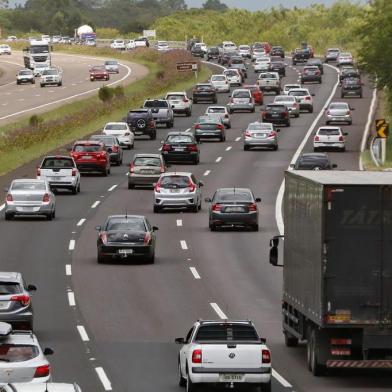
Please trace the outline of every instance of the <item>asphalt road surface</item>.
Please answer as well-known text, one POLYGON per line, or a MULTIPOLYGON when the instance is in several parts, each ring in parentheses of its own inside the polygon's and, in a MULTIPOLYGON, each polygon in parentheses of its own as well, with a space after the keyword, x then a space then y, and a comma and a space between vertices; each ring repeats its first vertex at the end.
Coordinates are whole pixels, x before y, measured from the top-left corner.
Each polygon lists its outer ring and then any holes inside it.
MULTIPOLYGON (((204 181, 203 197, 211 196, 218 187, 226 186, 249 187, 262 199, 259 232, 237 231, 209 232, 206 204, 200 213, 182 212, 152 213, 152 190, 127 190, 127 166, 113 167, 110 177, 86 176, 82 177, 82 192, 76 196, 64 193, 57 196, 56 220, 52 221, 29 220, 0 221, 2 269, 22 271, 28 282, 37 284, 38 292, 34 297, 36 333, 43 346, 50 346, 56 351, 51 360, 55 380, 79 382, 84 391, 103 391, 174 392, 182 390, 177 384, 177 347, 173 342, 175 337, 184 336, 196 319, 251 318, 271 349, 274 371, 273 392, 376 391, 392 389, 392 378, 381 374, 335 373, 323 378, 315 378, 306 370, 305 347, 285 348, 281 326, 281 298, 282 270, 268 265, 268 240, 277 233, 275 203, 285 170, 314 120, 323 109, 336 83, 337 72, 326 66, 322 84, 308 85, 310 91, 315 93, 313 114, 304 113, 297 119, 292 119, 290 128, 281 127, 278 151, 243 151, 241 134, 247 124, 259 118, 259 114, 238 113, 232 114, 232 129, 226 131, 226 142, 205 142, 201 144, 201 162, 197 166, 173 165, 170 170, 190 171, 204 181), (102 224, 108 215, 126 213, 145 214, 153 225, 158 225, 156 261, 154 265, 96 264, 96 226, 102 224)), ((353 126, 342 126, 348 133, 346 153, 330 153, 333 162, 338 164, 340 169, 358 170, 359 148, 369 109, 372 92, 366 85, 363 99, 348 99, 355 109, 353 126)), ((134 151, 124 153, 124 162, 129 162, 134 153, 157 152, 168 130, 159 128, 157 141, 136 139, 134 151)), ((189 129, 208 105, 198 104, 193 107, 192 117, 176 117, 174 130, 189 129)), ((297 82, 299 67, 288 67, 283 83, 297 82)), ((227 104, 229 94, 220 94, 219 103, 227 104)), ((313 150, 310 142, 304 145, 305 152, 313 150)), ((340 91, 338 87, 334 99, 340 101, 340 91)), ((248 82, 256 80, 251 70, 248 82)), ((267 103, 273 100, 273 95, 264 97, 267 103)))

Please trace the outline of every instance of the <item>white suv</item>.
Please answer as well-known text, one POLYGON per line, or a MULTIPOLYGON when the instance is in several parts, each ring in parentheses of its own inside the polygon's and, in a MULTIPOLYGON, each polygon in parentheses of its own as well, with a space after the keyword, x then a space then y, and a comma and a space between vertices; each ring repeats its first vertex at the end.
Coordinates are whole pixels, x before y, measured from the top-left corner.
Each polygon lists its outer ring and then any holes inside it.
POLYGON ((314 151, 318 151, 326 149, 337 149, 341 151, 345 151, 345 136, 347 136, 347 132, 342 132, 341 128, 336 126, 321 126, 317 131, 315 135, 313 143, 314 151))
POLYGON ((108 122, 103 129, 103 135, 109 135, 113 136, 117 138, 119 142, 121 147, 125 147, 129 149, 134 148, 134 138, 135 138, 134 134, 130 129, 129 125, 125 122, 108 122))
POLYGON ((62 86, 62 73, 59 69, 55 68, 47 68, 49 69, 44 69, 41 73, 40 84, 41 88, 47 85, 53 85, 62 86))
POLYGON ((174 114, 183 113, 187 116, 191 116, 192 110, 192 100, 188 97, 186 92, 168 92, 166 95, 165 100, 167 100, 171 106, 173 110, 174 114))
POLYGON ((116 39, 112 41, 110 45, 110 48, 120 50, 124 50, 126 49, 126 45, 124 40, 120 39, 116 39))
POLYGON ((295 88, 289 90, 288 95, 293 96, 295 96, 300 106, 300 110, 307 110, 309 113, 313 113, 313 99, 314 93, 310 93, 308 89, 302 88, 295 88))

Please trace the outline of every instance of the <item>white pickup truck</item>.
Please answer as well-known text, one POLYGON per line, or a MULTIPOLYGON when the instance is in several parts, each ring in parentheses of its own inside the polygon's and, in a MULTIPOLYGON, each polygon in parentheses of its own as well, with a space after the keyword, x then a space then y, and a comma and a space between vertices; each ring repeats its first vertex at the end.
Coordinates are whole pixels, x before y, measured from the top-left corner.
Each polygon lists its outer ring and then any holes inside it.
POLYGON ((194 392, 199 386, 216 385, 232 386, 236 384, 254 386, 258 387, 261 392, 271 392, 271 355, 264 338, 260 338, 252 322, 248 320, 244 321, 230 321, 226 320, 212 321, 202 321, 198 320, 193 326, 185 338, 176 338, 175 342, 182 345, 179 354, 178 362, 179 374, 179 385, 187 388, 187 392, 194 392))
POLYGON ((281 91, 281 86, 280 77, 278 73, 276 72, 263 72, 259 74, 259 75, 257 83, 258 83, 260 89, 264 92, 274 91, 276 95, 280 95, 281 91))

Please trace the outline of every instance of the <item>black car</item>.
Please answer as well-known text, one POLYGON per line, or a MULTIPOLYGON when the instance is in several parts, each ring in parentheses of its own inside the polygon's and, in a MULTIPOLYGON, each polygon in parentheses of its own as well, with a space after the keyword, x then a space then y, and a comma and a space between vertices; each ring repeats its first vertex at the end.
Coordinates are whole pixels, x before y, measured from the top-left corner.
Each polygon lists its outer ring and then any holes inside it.
POLYGON ((272 46, 270 53, 270 56, 278 56, 282 58, 285 58, 285 53, 282 47, 280 46, 272 46))
POLYGON ((193 134, 185 132, 170 132, 162 143, 161 153, 165 163, 176 161, 177 162, 189 162, 194 164, 198 164, 200 155, 199 147, 193 134))
POLYGON ((98 263, 102 263, 106 261, 119 259, 123 261, 127 261, 131 259, 142 259, 150 263, 154 263, 155 257, 155 249, 156 239, 155 232, 158 228, 151 225, 147 219, 143 216, 135 215, 114 215, 108 217, 104 225, 95 228, 99 232, 97 242, 97 259, 98 263))
POLYGON ((217 47, 210 47, 207 51, 206 56, 208 61, 212 59, 217 60, 219 57, 219 48, 217 47))
POLYGON ((349 66, 347 67, 343 67, 340 72, 339 75, 339 80, 341 84, 345 78, 356 78, 360 79, 360 74, 359 70, 353 67, 349 66))
POLYGON ((362 99, 362 86, 363 84, 359 78, 353 77, 348 77, 343 80, 341 90, 341 98, 343 98, 346 96, 358 96, 362 99))
POLYGON ((196 44, 193 45, 191 51, 192 56, 197 57, 204 58, 205 54, 205 53, 201 46, 196 43, 196 44))
POLYGON ((325 153, 303 153, 298 159, 296 163, 291 165, 290 166, 296 170, 330 170, 337 167, 337 165, 330 162, 329 156, 325 153))
POLYGON ((156 124, 153 117, 151 110, 147 109, 137 109, 135 110, 131 110, 129 111, 125 120, 128 124, 135 136, 140 136, 142 135, 149 136, 151 140, 156 140, 156 124))
POLYGON ((308 60, 306 65, 311 66, 317 66, 319 69, 322 76, 324 73, 324 67, 322 61, 319 59, 313 58, 308 60))
POLYGON ((277 72, 278 72, 280 76, 286 76, 286 74, 285 63, 282 61, 272 61, 270 64, 270 71, 277 72))
POLYGON ((236 57, 240 55, 239 54, 238 52, 221 52, 221 53, 218 58, 218 63, 222 65, 228 65, 232 57, 236 57))
POLYGON ((187 41, 187 50, 190 51, 191 51, 192 48, 195 43, 199 43, 201 42, 200 40, 196 38, 192 38, 187 41))
POLYGON ((290 126, 290 115, 287 106, 283 104, 269 104, 267 105, 266 105, 264 110, 262 113, 262 121, 265 122, 276 124, 283 124, 287 126, 290 126))
POLYGON ((301 49, 297 48, 292 54, 292 64, 295 65, 298 63, 303 63, 308 61, 311 56, 310 55, 310 51, 307 49, 301 49))
POLYGON ((112 135, 92 135, 91 137, 90 135, 90 140, 103 142, 105 146, 105 150, 106 150, 110 157, 110 163, 114 163, 118 166, 122 164, 123 160, 123 151, 120 145, 120 143, 116 137, 112 135))
POLYGON ((208 101, 213 103, 217 103, 217 96, 215 88, 210 84, 205 83, 203 84, 197 84, 193 90, 193 103, 197 103, 201 101, 208 101))

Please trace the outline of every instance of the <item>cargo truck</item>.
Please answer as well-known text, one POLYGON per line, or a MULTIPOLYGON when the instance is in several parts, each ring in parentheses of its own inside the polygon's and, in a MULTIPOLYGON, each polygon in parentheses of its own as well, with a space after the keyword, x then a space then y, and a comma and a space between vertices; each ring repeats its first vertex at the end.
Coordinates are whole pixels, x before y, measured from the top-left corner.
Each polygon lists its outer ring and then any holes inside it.
POLYGON ((31 40, 29 46, 23 50, 24 63, 25 67, 33 70, 38 65, 44 65, 50 68, 51 64, 51 48, 47 41, 43 40, 31 40))
POLYGON ((270 243, 270 263, 275 266, 283 266, 283 287, 282 310, 283 330, 286 346, 291 347, 297 346, 299 342, 306 341, 308 369, 316 376, 323 375, 328 368, 392 369, 392 173, 379 172, 332 171, 288 171, 285 175, 284 216, 284 236, 275 236, 270 243), (283 263, 280 259, 283 244, 283 263))

